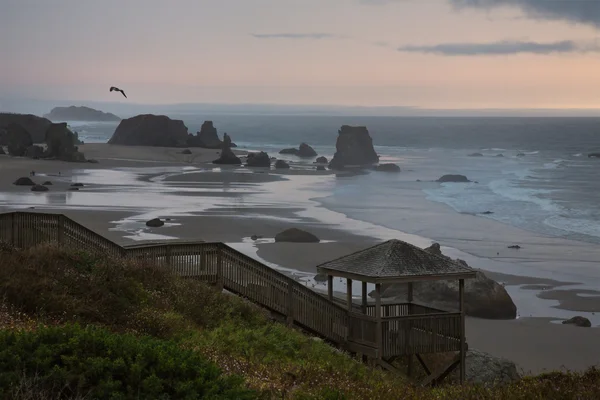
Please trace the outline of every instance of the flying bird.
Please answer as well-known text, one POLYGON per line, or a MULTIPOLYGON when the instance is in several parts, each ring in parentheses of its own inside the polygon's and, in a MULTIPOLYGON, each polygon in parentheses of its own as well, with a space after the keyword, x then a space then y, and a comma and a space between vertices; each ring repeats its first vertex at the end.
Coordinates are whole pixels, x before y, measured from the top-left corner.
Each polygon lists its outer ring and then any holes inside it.
POLYGON ((121 92, 126 99, 127 97, 124 91, 123 90, 116 87, 110 87, 110 92, 115 91, 121 92))

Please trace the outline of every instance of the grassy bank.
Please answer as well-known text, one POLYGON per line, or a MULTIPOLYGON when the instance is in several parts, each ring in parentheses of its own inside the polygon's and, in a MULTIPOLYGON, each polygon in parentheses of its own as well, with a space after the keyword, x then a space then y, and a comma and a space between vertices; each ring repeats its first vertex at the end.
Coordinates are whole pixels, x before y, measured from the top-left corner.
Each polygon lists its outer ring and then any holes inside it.
POLYGON ((242 399, 246 398, 335 399, 481 399, 564 399, 591 398, 600 392, 600 373, 594 369, 582 374, 557 374, 527 378, 515 384, 495 388, 447 386, 435 389, 416 388, 402 377, 367 367, 324 343, 272 321, 264 311, 238 297, 218 292, 200 282, 181 279, 152 266, 95 257, 79 252, 62 250, 47 246, 21 251, 0 246, 0 398, 55 398, 60 392, 61 398, 203 398, 242 399), (26 397, 33 392, 39 396, 26 397))

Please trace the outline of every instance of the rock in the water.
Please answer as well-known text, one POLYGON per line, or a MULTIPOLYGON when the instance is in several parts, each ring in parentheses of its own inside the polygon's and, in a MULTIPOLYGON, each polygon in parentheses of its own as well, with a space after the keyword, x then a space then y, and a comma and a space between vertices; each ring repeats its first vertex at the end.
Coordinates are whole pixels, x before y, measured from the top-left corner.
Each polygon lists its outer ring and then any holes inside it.
POLYGON ((146 222, 146 226, 151 227, 162 227, 164 224, 165 223, 158 218, 156 218, 146 222))
POLYGON ((381 164, 377 165, 374 169, 377 171, 388 172, 400 172, 401 168, 397 165, 392 163, 389 163, 385 164, 381 164))
POLYGON ((42 185, 37 185, 37 184, 31 187, 31 191, 38 192, 44 192, 49 190, 46 186, 42 185))
POLYGON ((518 157, 525 157, 525 154, 523 153, 519 153, 515 156, 518 157))
POLYGON ((21 124, 12 123, 5 128, 6 132, 7 150, 10 155, 20 157, 26 155, 27 149, 33 145, 33 141, 31 136, 29 133, 21 124))
POLYGON ((591 158, 600 158, 600 153, 592 153, 588 154, 588 157, 591 158))
POLYGON ((275 242, 284 242, 307 243, 316 243, 320 241, 316 236, 308 232, 295 228, 291 228, 277 234, 275 237, 275 242))
POLYGON ((491 211, 486 211, 481 214, 485 215, 489 215, 494 213, 491 211))
POLYGON ((79 152, 77 145, 78 139, 74 133, 69 130, 66 123, 53 123, 48 128, 45 138, 47 146, 45 157, 58 159, 63 161, 78 162, 84 162, 86 161, 83 153, 79 152))
POLYGON ((185 149, 181 151, 181 154, 189 155, 193 153, 192 152, 190 149, 185 149))
POLYGON ((437 182, 442 182, 440 183, 447 182, 456 182, 460 183, 465 182, 471 182, 467 177, 463 175, 449 174, 448 175, 444 175, 437 180, 437 182))
POLYGON ((231 145, 232 145, 230 136, 225 132, 222 145, 221 152, 219 159, 213 161, 214 165, 215 164, 240 165, 242 163, 239 157, 236 156, 231 149, 231 145))
POLYGON ((45 186, 53 185, 54 184, 50 181, 46 181, 42 184, 45 186))
POLYGON ((501 154, 498 154, 494 157, 504 157, 504 155, 500 153, 501 154))
MULTIPOLYGON (((20 125, 29 133, 33 143, 43 143, 45 139, 45 134, 47 129, 51 123, 48 119, 29 114, 0 113, 0 133, 4 128, 5 132, 8 126, 13 123, 20 125)), ((0 134, 0 146, 9 144, 6 141, 5 135, 0 134)))
POLYGON ((31 145, 33 146, 28 147, 25 153, 25 156, 28 157, 32 158, 37 159, 43 156, 44 154, 44 148, 40 146, 36 145, 31 145))
POLYGON ((79 187, 71 187, 67 190, 72 191, 79 191, 79 187))
POLYGON ((591 327, 591 323, 590 320, 584 317, 580 316, 576 316, 574 317, 564 321, 562 321, 562 324, 570 324, 575 325, 581 327, 591 327))
POLYGON ((186 145, 188 140, 188 129, 181 120, 175 120, 163 115, 144 114, 129 118, 121 121, 108 143, 118 145, 152 146, 173 147, 181 147, 186 145))
POLYGON ((355 127, 344 125, 338 132, 338 137, 336 143, 336 152, 328 167, 332 169, 342 169, 347 166, 360 166, 371 165, 378 162, 379 158, 374 149, 372 140, 366 127, 355 127))
POLYGON ((274 167, 277 169, 289 169, 290 167, 290 165, 288 163, 283 160, 277 160, 275 163, 274 167))
POLYGON ((475 152, 477 153, 472 153, 467 156, 474 157, 481 157, 484 155, 481 153, 475 152))
POLYGON ((18 178, 13 184, 19 186, 32 186, 37 185, 28 177, 20 177, 22 178, 18 178))
POLYGON ((199 132, 194 136, 190 134, 188 140, 188 146, 214 149, 218 149, 222 148, 223 143, 218 136, 217 130, 214 126, 212 121, 204 121, 199 132))
MULTIPOLYGON (((500 385, 507 384, 520 380, 522 377, 515 363, 507 359, 499 358, 477 350, 472 349, 467 351, 465 363, 465 380, 470 383, 486 386, 500 385)), ((451 375, 452 380, 459 380, 459 367, 451 375)))
MULTIPOLYGON (((517 308, 510 296, 502 285, 489 278, 481 271, 476 271, 476 278, 465 280, 465 311, 467 315, 487 319, 516 319, 517 308)), ((455 280, 447 281, 426 281, 413 283, 413 294, 415 300, 431 306, 443 309, 458 309, 459 289, 459 282, 455 280)), ((407 284, 394 284, 384 288, 383 297, 396 297, 406 300, 407 284)), ((449 259, 450 258, 442 254, 439 244, 435 243, 424 251, 449 259)), ((454 260, 456 262, 467 265, 463 260, 454 260)))
POLYGON ((298 157, 305 157, 307 158, 310 157, 314 157, 318 155, 316 151, 309 145, 305 143, 301 143, 299 147, 298 157))
POLYGON ((99 161, 95 159, 88 159, 87 162, 90 163, 95 164, 99 163, 99 161))
POLYGON ((84 106, 72 106, 68 107, 54 107, 49 114, 44 115, 45 118, 56 121, 98 121, 107 122, 112 121, 116 122, 122 119, 111 113, 107 113, 84 106))
POLYGON ((512 249, 519 249, 522 247, 519 245, 509 245, 511 246, 507 246, 507 248, 512 249))
POLYGON ((251 237, 251 240, 255 241, 262 238, 262 236, 258 235, 254 234, 256 235, 252 235, 251 237))
POLYGON ((287 149, 283 149, 278 153, 281 154, 285 154, 298 155, 299 151, 298 149, 294 148, 285 148, 287 149))
POLYGON ((251 167, 270 167, 271 163, 271 160, 267 153, 260 151, 262 152, 256 153, 249 153, 246 160, 246 166, 251 167))
POLYGON ((317 160, 316 158, 315 163, 318 163, 327 164, 328 162, 327 158, 323 156, 319 156, 321 157, 317 157, 317 160))
POLYGON ((324 171, 326 170, 325 166, 320 165, 316 167, 316 170, 319 171, 324 171))
POLYGON ((83 187, 84 185, 84 184, 80 182, 76 182, 76 183, 71 184, 71 187, 83 187))

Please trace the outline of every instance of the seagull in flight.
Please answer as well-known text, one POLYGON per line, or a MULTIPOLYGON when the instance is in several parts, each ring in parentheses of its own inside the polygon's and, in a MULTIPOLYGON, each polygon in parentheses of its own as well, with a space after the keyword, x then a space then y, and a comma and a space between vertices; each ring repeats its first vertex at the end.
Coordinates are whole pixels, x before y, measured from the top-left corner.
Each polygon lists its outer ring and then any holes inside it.
POLYGON ((121 92, 126 99, 127 97, 124 91, 123 90, 116 87, 110 87, 110 92, 115 91, 121 92))

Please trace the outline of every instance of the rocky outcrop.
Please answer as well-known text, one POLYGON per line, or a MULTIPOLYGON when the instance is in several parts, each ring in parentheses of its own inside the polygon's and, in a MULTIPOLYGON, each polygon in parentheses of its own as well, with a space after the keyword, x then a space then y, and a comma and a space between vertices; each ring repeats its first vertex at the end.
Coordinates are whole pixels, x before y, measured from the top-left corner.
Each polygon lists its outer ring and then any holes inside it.
POLYGON ((246 166, 251 167, 270 167, 271 163, 271 160, 267 153, 263 152, 258 152, 260 153, 249 153, 246 160, 246 166))
POLYGON ((314 157, 318 155, 314 149, 309 145, 305 143, 301 143, 297 149, 295 148, 288 148, 284 149, 279 152, 281 154, 290 154, 305 158, 307 158, 314 157))
MULTIPOLYGON (((488 386, 508 384, 520 380, 522 377, 515 363, 507 359, 495 357, 487 353, 473 349, 467 351, 465 362, 465 380, 470 383, 484 386, 488 386)), ((459 367, 451 374, 451 380, 456 381, 459 379, 459 367)))
POLYGON ((274 167, 277 169, 289 169, 290 167, 290 165, 288 163, 283 160, 277 160, 275 163, 274 167))
POLYGON ((386 164, 380 164, 374 167, 374 170, 384 172, 401 172, 401 168, 397 165, 392 163, 388 163, 386 164))
POLYGON ((471 182, 466 176, 462 175, 448 174, 449 175, 444 175, 437 180, 437 182, 441 182, 442 183, 447 182, 451 182, 462 183, 471 182))
POLYGON ((67 123, 61 123, 51 124, 46 133, 45 142, 46 140, 47 148, 44 157, 58 159, 63 161, 76 162, 84 162, 86 161, 83 153, 79 152, 76 145, 78 140, 75 134, 67 128, 67 123))
POLYGON ((121 120, 121 118, 111 113, 104 112, 83 106, 71 106, 67 107, 54 107, 49 114, 44 115, 45 118, 55 121, 107 121, 114 121, 116 122, 121 120))
POLYGON ((17 157, 25 156, 27 149, 33 145, 33 141, 31 136, 27 130, 21 125, 16 123, 12 123, 5 128, 6 133, 7 149, 9 154, 13 156, 19 156, 17 157))
POLYGON ((31 145, 33 146, 28 147, 24 155, 26 157, 28 157, 36 159, 43 157, 44 153, 44 148, 41 146, 35 145, 31 145))
POLYGON ((182 120, 174 120, 164 115, 143 114, 130 118, 121 121, 108 143, 116 145, 150 146, 173 147, 182 147, 187 145, 188 137, 188 131, 182 120))
POLYGON ((338 137, 336 143, 336 152, 328 167, 332 169, 342 169, 347 166, 362 166, 371 165, 378 162, 379 158, 373 147, 372 139, 366 127, 355 127, 344 125, 338 132, 338 137))
POLYGON ((28 177, 21 177, 12 183, 15 185, 20 186, 33 186, 36 184, 28 177))
POLYGON ((239 157, 236 156, 231 149, 231 139, 229 135, 225 132, 221 150, 221 154, 218 159, 213 161, 214 165, 215 164, 240 165, 242 163, 239 157))
POLYGON ((315 163, 318 163, 327 164, 328 162, 327 158, 323 156, 319 156, 321 157, 317 157, 317 160, 316 158, 315 163))
MULTIPOLYGON (((30 135, 33 143, 43 143, 45 139, 45 134, 52 121, 48 120, 48 119, 29 114, 22 114, 0 113, 0 132, 11 124, 17 124, 22 126, 30 135)), ((9 144, 3 139, 3 135, 0 133, 0 145, 5 145, 9 144)))
POLYGON ((277 234, 275 237, 275 242, 283 242, 306 243, 316 243, 320 242, 319 238, 312 234, 308 232, 295 228, 291 228, 277 234))
POLYGON ((194 136, 190 134, 187 142, 189 146, 196 147, 215 149, 221 148, 223 144, 218 135, 217 130, 214 126, 212 121, 204 121, 199 132, 194 136))
POLYGON ((154 218, 146 222, 146 226, 151 227, 162 227, 164 224, 164 222, 158 218, 154 218))
POLYGON ((562 324, 569 324, 581 327, 591 327, 591 323, 590 320, 584 317, 580 316, 575 316, 575 317, 562 321, 562 324))
MULTIPOLYGON (((489 278, 481 271, 476 271, 476 278, 465 280, 465 313, 470 316, 489 319, 516 319, 517 308, 510 296, 502 285, 489 278)), ((458 281, 451 280, 449 281, 429 281, 413 283, 413 294, 415 300, 442 309, 458 309, 459 285, 458 281)), ((398 297, 406 300, 407 286, 403 284, 394 284, 384 288, 383 297, 398 297)), ((435 243, 424 250, 450 260, 450 258, 442 254, 439 244, 435 243)), ((454 261, 467 266, 465 261, 459 259, 454 261)))

